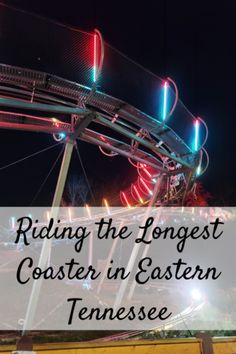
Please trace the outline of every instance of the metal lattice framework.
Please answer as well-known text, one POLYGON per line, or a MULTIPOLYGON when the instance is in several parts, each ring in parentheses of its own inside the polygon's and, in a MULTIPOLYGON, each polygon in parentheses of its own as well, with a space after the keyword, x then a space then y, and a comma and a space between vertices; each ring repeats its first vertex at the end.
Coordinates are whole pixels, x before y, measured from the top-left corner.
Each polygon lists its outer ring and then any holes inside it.
MULTIPOLYGON (((119 154, 129 159, 137 168, 139 175, 138 181, 140 190, 146 196, 149 188, 152 195, 151 185, 155 183, 157 177, 163 175, 161 199, 167 203, 171 199, 179 203, 186 188, 186 176, 194 173, 199 162, 199 153, 192 153, 189 148, 172 129, 161 123, 130 105, 120 100, 83 86, 48 74, 6 65, 0 65, 1 89, 0 103, 3 108, 0 113, 0 128, 39 132, 53 134, 55 138, 66 144, 73 144, 76 139, 80 139, 86 142, 96 145, 109 153, 107 155, 119 154), (112 137, 113 131, 129 140, 130 144, 112 137), (110 134, 106 135, 100 132, 102 126, 109 128, 110 134), (86 127, 93 121, 93 130, 86 127), (67 117, 64 121, 60 120, 62 115, 67 117), (150 170, 153 178, 149 182, 150 170)), ((135 186, 131 186, 130 193, 135 194, 132 190, 135 186)), ((135 202, 140 204, 140 199, 135 202)))
POLYGON ((205 151, 203 147, 207 139, 201 144, 199 140, 199 125, 207 127, 201 118, 196 118, 187 110, 179 99, 176 84, 169 77, 164 81, 132 61, 103 41, 101 33, 97 30, 90 33, 67 27, 0 4, 3 15, 0 24, 2 28, 1 46, 0 65, 0 128, 52 134, 55 140, 65 145, 65 150, 61 173, 64 178, 59 177, 54 206, 59 205, 70 161, 72 151, 77 139, 96 145, 107 158, 113 158, 117 155, 124 156, 137 170, 137 180, 125 190, 120 192, 120 200, 126 206, 141 205, 151 202, 157 205, 180 205, 184 203, 188 191, 197 175, 203 172, 202 162, 205 151), (177 121, 177 127, 184 131, 189 123, 195 130, 195 147, 191 146, 172 126, 172 121, 177 121), (151 108, 156 89, 163 98, 157 109, 151 108), (158 186, 158 192, 153 202, 153 195, 156 183, 158 186), (12 23, 18 28, 17 38, 12 23), (30 35, 25 37, 25 31, 30 29, 30 35), (156 118, 152 113, 161 110, 156 118), (143 109, 134 108, 134 102, 143 109), (186 117, 191 120, 181 122, 186 117), (145 92, 142 84, 148 88, 145 92), (143 95, 145 99, 140 103, 143 95))
MULTIPOLYGON (((121 202, 126 206, 157 205, 183 205, 187 194, 198 174, 203 173, 207 166, 203 168, 204 145, 207 137, 199 144, 199 125, 206 126, 201 118, 195 118, 185 107, 179 99, 176 84, 169 77, 165 80, 159 78, 126 57, 104 42, 99 31, 89 33, 61 25, 0 4, 2 16, 0 20, 1 39, 0 66, 0 129, 6 129, 51 134, 55 140, 64 144, 65 148, 52 206, 56 207, 60 206, 73 149, 79 139, 85 142, 96 145, 107 158, 114 158, 118 155, 124 156, 137 170, 137 180, 120 193, 121 202), (194 147, 190 146, 181 134, 170 123, 185 117, 190 118, 190 126, 194 128, 194 147), (156 114, 155 97, 158 90, 163 99, 161 105, 162 114, 156 114), (144 104, 139 102, 143 99, 144 104)), ((40 291, 40 285, 36 282, 33 287, 26 316, 24 329, 32 322, 40 291)), ((50 256, 51 241, 43 243, 39 264, 40 268, 44 269, 50 256)), ((125 289, 120 289, 117 299, 119 303, 125 289)), ((51 217, 56 218, 57 208, 53 208, 51 217)), ((176 125, 185 130, 187 122, 180 124, 176 125)), ((134 262, 136 256, 134 251, 131 261, 134 262)))

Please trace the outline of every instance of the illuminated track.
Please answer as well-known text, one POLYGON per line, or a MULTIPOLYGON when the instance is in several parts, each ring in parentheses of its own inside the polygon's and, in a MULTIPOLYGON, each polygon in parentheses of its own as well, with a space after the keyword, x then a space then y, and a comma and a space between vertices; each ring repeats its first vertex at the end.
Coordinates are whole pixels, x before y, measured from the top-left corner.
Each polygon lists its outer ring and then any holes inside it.
POLYGON ((68 27, 0 4, 3 24, 2 32, 0 62, 0 78, 0 128, 52 134, 55 140, 66 144, 70 141, 80 140, 98 146, 105 158, 114 158, 118 155, 125 157, 137 171, 137 179, 124 190, 120 191, 120 201, 124 206, 142 205, 150 202, 157 182, 159 191, 153 204, 160 205, 183 205, 187 194, 197 176, 204 172, 208 164, 208 156, 204 147, 208 134, 206 125, 202 118, 193 116, 181 102, 176 84, 171 78, 161 79, 104 42, 101 33, 97 30, 91 33, 68 27), (54 35, 43 38, 38 28, 43 28, 54 35), (12 22, 21 24, 16 37, 12 22), (25 37, 25 31, 30 28, 31 35, 29 39, 25 37), (188 128, 190 139, 183 133, 188 128))
MULTIPOLYGON (((91 90, 75 83, 69 82, 50 75, 50 82, 45 90, 47 74, 0 64, 0 72, 1 82, 8 86, 1 87, 0 105, 8 111, 0 111, 0 129, 13 129, 27 131, 43 132, 59 136, 63 133, 67 138, 75 135, 75 124, 84 121, 88 115, 93 115, 93 129, 85 128, 77 135, 79 139, 98 146, 111 154, 118 154, 127 158, 136 166, 139 176, 137 181, 126 195, 122 191, 121 198, 127 205, 127 198, 132 199, 132 204, 143 204, 145 200, 149 200, 158 176, 163 175, 162 190, 160 197, 160 202, 166 204, 173 200, 178 204, 186 188, 186 179, 189 171, 195 171, 198 166, 200 156, 198 152, 192 153, 186 144, 167 126, 163 127, 158 121, 124 102, 99 92, 94 93, 91 97, 91 90), (84 108, 78 108, 66 100, 70 98, 77 100, 84 99, 87 103, 84 108), (26 102, 28 95, 34 83, 34 102, 26 102), (119 117, 114 121, 114 112, 123 106, 119 113, 119 117), (104 127, 110 131, 109 135, 100 132, 104 127), (61 114, 69 116, 67 120, 61 121, 61 114), (10 88, 9 84, 17 84, 20 88, 10 88), (112 137, 113 132, 120 136, 119 140, 112 137), (146 132, 145 134, 140 134, 140 129, 146 132), (58 104, 58 95, 62 104, 58 104), (126 143, 129 138, 132 144, 126 143), (29 115, 29 110, 35 113, 29 115), (9 98, 9 94, 15 97, 9 98)), ((195 146, 197 142, 195 137, 195 146)))

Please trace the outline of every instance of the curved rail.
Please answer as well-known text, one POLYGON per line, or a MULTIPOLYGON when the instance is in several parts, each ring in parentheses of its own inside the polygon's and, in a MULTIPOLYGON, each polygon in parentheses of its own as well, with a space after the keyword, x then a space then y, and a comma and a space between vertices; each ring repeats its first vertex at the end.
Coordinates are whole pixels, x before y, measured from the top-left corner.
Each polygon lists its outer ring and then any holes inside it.
MULTIPOLYGON (((125 156, 138 170, 143 166, 155 167, 152 174, 156 176, 160 172, 170 176, 185 173, 180 167, 186 168, 186 173, 189 168, 195 169, 196 163, 196 157, 180 137, 168 126, 160 131, 157 126, 162 127, 162 123, 124 102, 101 92, 93 90, 78 84, 50 75, 50 82, 47 78, 49 74, 0 64, 0 75, 2 83, 1 92, 0 104, 14 111, 0 113, 0 128, 29 130, 30 131, 42 131, 52 134, 63 134, 57 139, 63 141, 65 135, 70 135, 73 131, 70 116, 75 115, 80 120, 91 110, 96 112, 93 130, 85 129, 81 136, 82 140, 98 145, 101 151, 110 157, 119 154, 125 156), (30 91, 32 94, 32 84, 34 88, 34 101, 28 102, 24 100, 24 96, 29 97, 30 91), (102 126, 110 129, 110 133, 106 137, 102 131, 102 126), (116 142, 112 137, 112 131, 118 133, 120 137, 116 142), (62 113, 68 115, 68 120, 63 122, 60 117, 62 113), (36 113, 32 115, 25 113, 29 109, 36 113), (14 109, 22 109, 22 114, 17 113, 14 109), (47 112, 48 117, 43 116, 41 112, 47 112), (130 138, 131 144, 127 144, 126 138, 130 138), (79 101, 83 102, 80 109, 78 105, 79 101), (89 97, 88 104, 85 103, 89 97)), ((132 196, 140 194, 132 186, 132 196)), ((140 203, 143 197, 138 198, 140 203)), ((134 199, 136 205, 137 195, 134 199)), ((173 176, 170 183, 174 181, 173 176)), ((145 197, 145 201, 150 200, 145 197)))

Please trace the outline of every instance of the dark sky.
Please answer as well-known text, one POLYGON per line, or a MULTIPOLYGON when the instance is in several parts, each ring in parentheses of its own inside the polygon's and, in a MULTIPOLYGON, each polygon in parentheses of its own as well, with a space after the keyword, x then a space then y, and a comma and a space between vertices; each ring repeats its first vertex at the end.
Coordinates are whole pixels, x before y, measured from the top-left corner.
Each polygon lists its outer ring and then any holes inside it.
MULTIPOLYGON (((236 119, 234 110, 235 104, 236 53, 235 49, 236 17, 236 4, 235 0, 215 1, 206 0, 202 1, 161 0, 149 1, 56 1, 52 0, 48 1, 13 0, 6 2, 17 7, 90 31, 97 28, 101 31, 105 40, 161 77, 171 76, 176 82, 180 92, 180 97, 185 104, 194 114, 202 116, 207 122, 209 129, 209 139, 206 146, 210 156, 210 167, 201 179, 205 187, 213 196, 213 204, 236 205, 235 161, 236 119)), ((11 205, 30 204, 42 181, 60 149, 55 147, 55 154, 49 153, 44 160, 35 158, 31 165, 28 164, 14 168, 1 172, 0 180, 2 199, 1 205, 11 205)), ((28 136, 14 132, 5 132, 0 132, 3 139, 0 143, 2 154, 1 165, 5 164, 51 144, 51 137, 36 138, 33 133, 28 136), (11 147, 10 152, 6 152, 9 143, 11 147)), ((105 189, 104 185, 109 179, 114 182, 125 173, 122 169, 129 168, 125 162, 111 163, 113 168, 104 167, 103 172, 99 171, 99 167, 96 163, 96 149, 93 167, 90 162, 93 151, 81 144, 81 154, 91 182, 95 188, 99 183, 105 189)), ((38 203, 49 204, 53 193, 53 183, 55 183, 56 170, 49 181, 49 187, 44 189, 38 203)), ((72 173, 77 172, 78 162, 75 156, 72 163, 72 173)))

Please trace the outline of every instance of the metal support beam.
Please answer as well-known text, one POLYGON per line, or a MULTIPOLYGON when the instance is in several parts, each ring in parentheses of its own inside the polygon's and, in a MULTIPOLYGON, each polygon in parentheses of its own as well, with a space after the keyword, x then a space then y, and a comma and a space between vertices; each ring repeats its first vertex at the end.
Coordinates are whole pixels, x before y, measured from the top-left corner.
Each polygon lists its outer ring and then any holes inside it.
MULTIPOLYGON (((75 125, 75 129, 72 137, 68 137, 66 143, 63 158, 59 175, 54 196, 52 206, 51 218, 57 218, 58 211, 58 207, 60 207, 62 197, 65 185, 70 163, 74 145, 75 139, 79 137, 83 132, 84 130, 89 124, 96 116, 95 114, 90 112, 80 121, 75 125)), ((42 282, 41 278, 36 281, 34 281, 27 310, 26 316, 24 324, 23 333, 28 329, 26 328, 31 328, 34 318, 37 306, 41 288, 42 282)), ((38 266, 42 269, 45 269, 48 263, 50 257, 51 247, 51 240, 45 239, 43 243, 38 266)))
MULTIPOLYGON (((68 138, 65 148, 63 158, 54 196, 52 206, 51 218, 57 218, 58 208, 60 205, 63 192, 70 163, 74 144, 74 141, 68 138)), ((27 309, 26 315, 23 328, 23 334, 30 328, 32 328, 32 326, 36 311, 40 294, 42 283, 42 278, 34 280, 27 309)), ((52 240, 45 239, 43 242, 39 260, 38 267, 43 270, 46 269, 50 255, 51 249, 51 244, 52 240)))
POLYGON ((51 125, 46 125, 28 124, 20 123, 8 122, 4 122, 0 121, 0 129, 16 130, 34 132, 40 132, 50 134, 59 134, 62 130, 66 133, 69 133, 70 125, 64 126, 64 127, 60 129, 51 125))
POLYGON ((65 184, 71 158, 74 145, 74 141, 73 141, 69 138, 65 146, 65 148, 62 163, 61 162, 61 167, 57 183, 52 204, 52 207, 59 207, 61 202, 62 196, 64 189, 65 184))
POLYGON ((197 332, 196 338, 198 338, 202 340, 202 354, 214 354, 213 344, 212 343, 212 339, 209 334, 202 332, 198 333, 197 332))
POLYGON ((75 139, 81 136, 81 135, 85 129, 92 121, 96 119, 96 113, 92 112, 90 112, 84 116, 81 120, 78 120, 74 127, 74 129, 73 138, 75 139))
POLYGON ((83 109, 76 107, 77 108, 68 107, 61 105, 55 105, 36 103, 27 102, 16 99, 14 99, 0 98, 0 107, 7 107, 28 110, 33 110, 46 112, 50 113, 71 114, 83 115, 89 112, 88 110, 83 109))
MULTIPOLYGON (((155 204, 159 194, 160 187, 162 183, 163 176, 160 176, 155 186, 153 193, 153 195, 149 203, 143 219, 143 223, 146 223, 145 222, 148 217, 150 213, 151 209, 155 204)), ((120 305, 125 294, 125 292, 127 288, 129 280, 129 278, 125 278, 127 279, 123 280, 118 291, 115 301, 114 305, 114 309, 117 309, 120 305)), ((141 245, 141 243, 135 243, 126 269, 127 274, 132 272, 134 265, 140 249, 141 245)), ((131 298, 133 294, 133 292, 135 288, 135 281, 133 281, 127 298, 131 298)), ((140 237, 139 233, 137 237, 140 237)))
POLYGON ((192 167, 185 161, 161 149, 147 141, 139 137, 133 133, 116 124, 114 124, 110 121, 109 120, 104 118, 100 115, 98 115, 98 121, 99 121, 107 126, 112 129, 124 135, 125 136, 138 142, 144 146, 155 152, 167 157, 188 168, 192 167))

